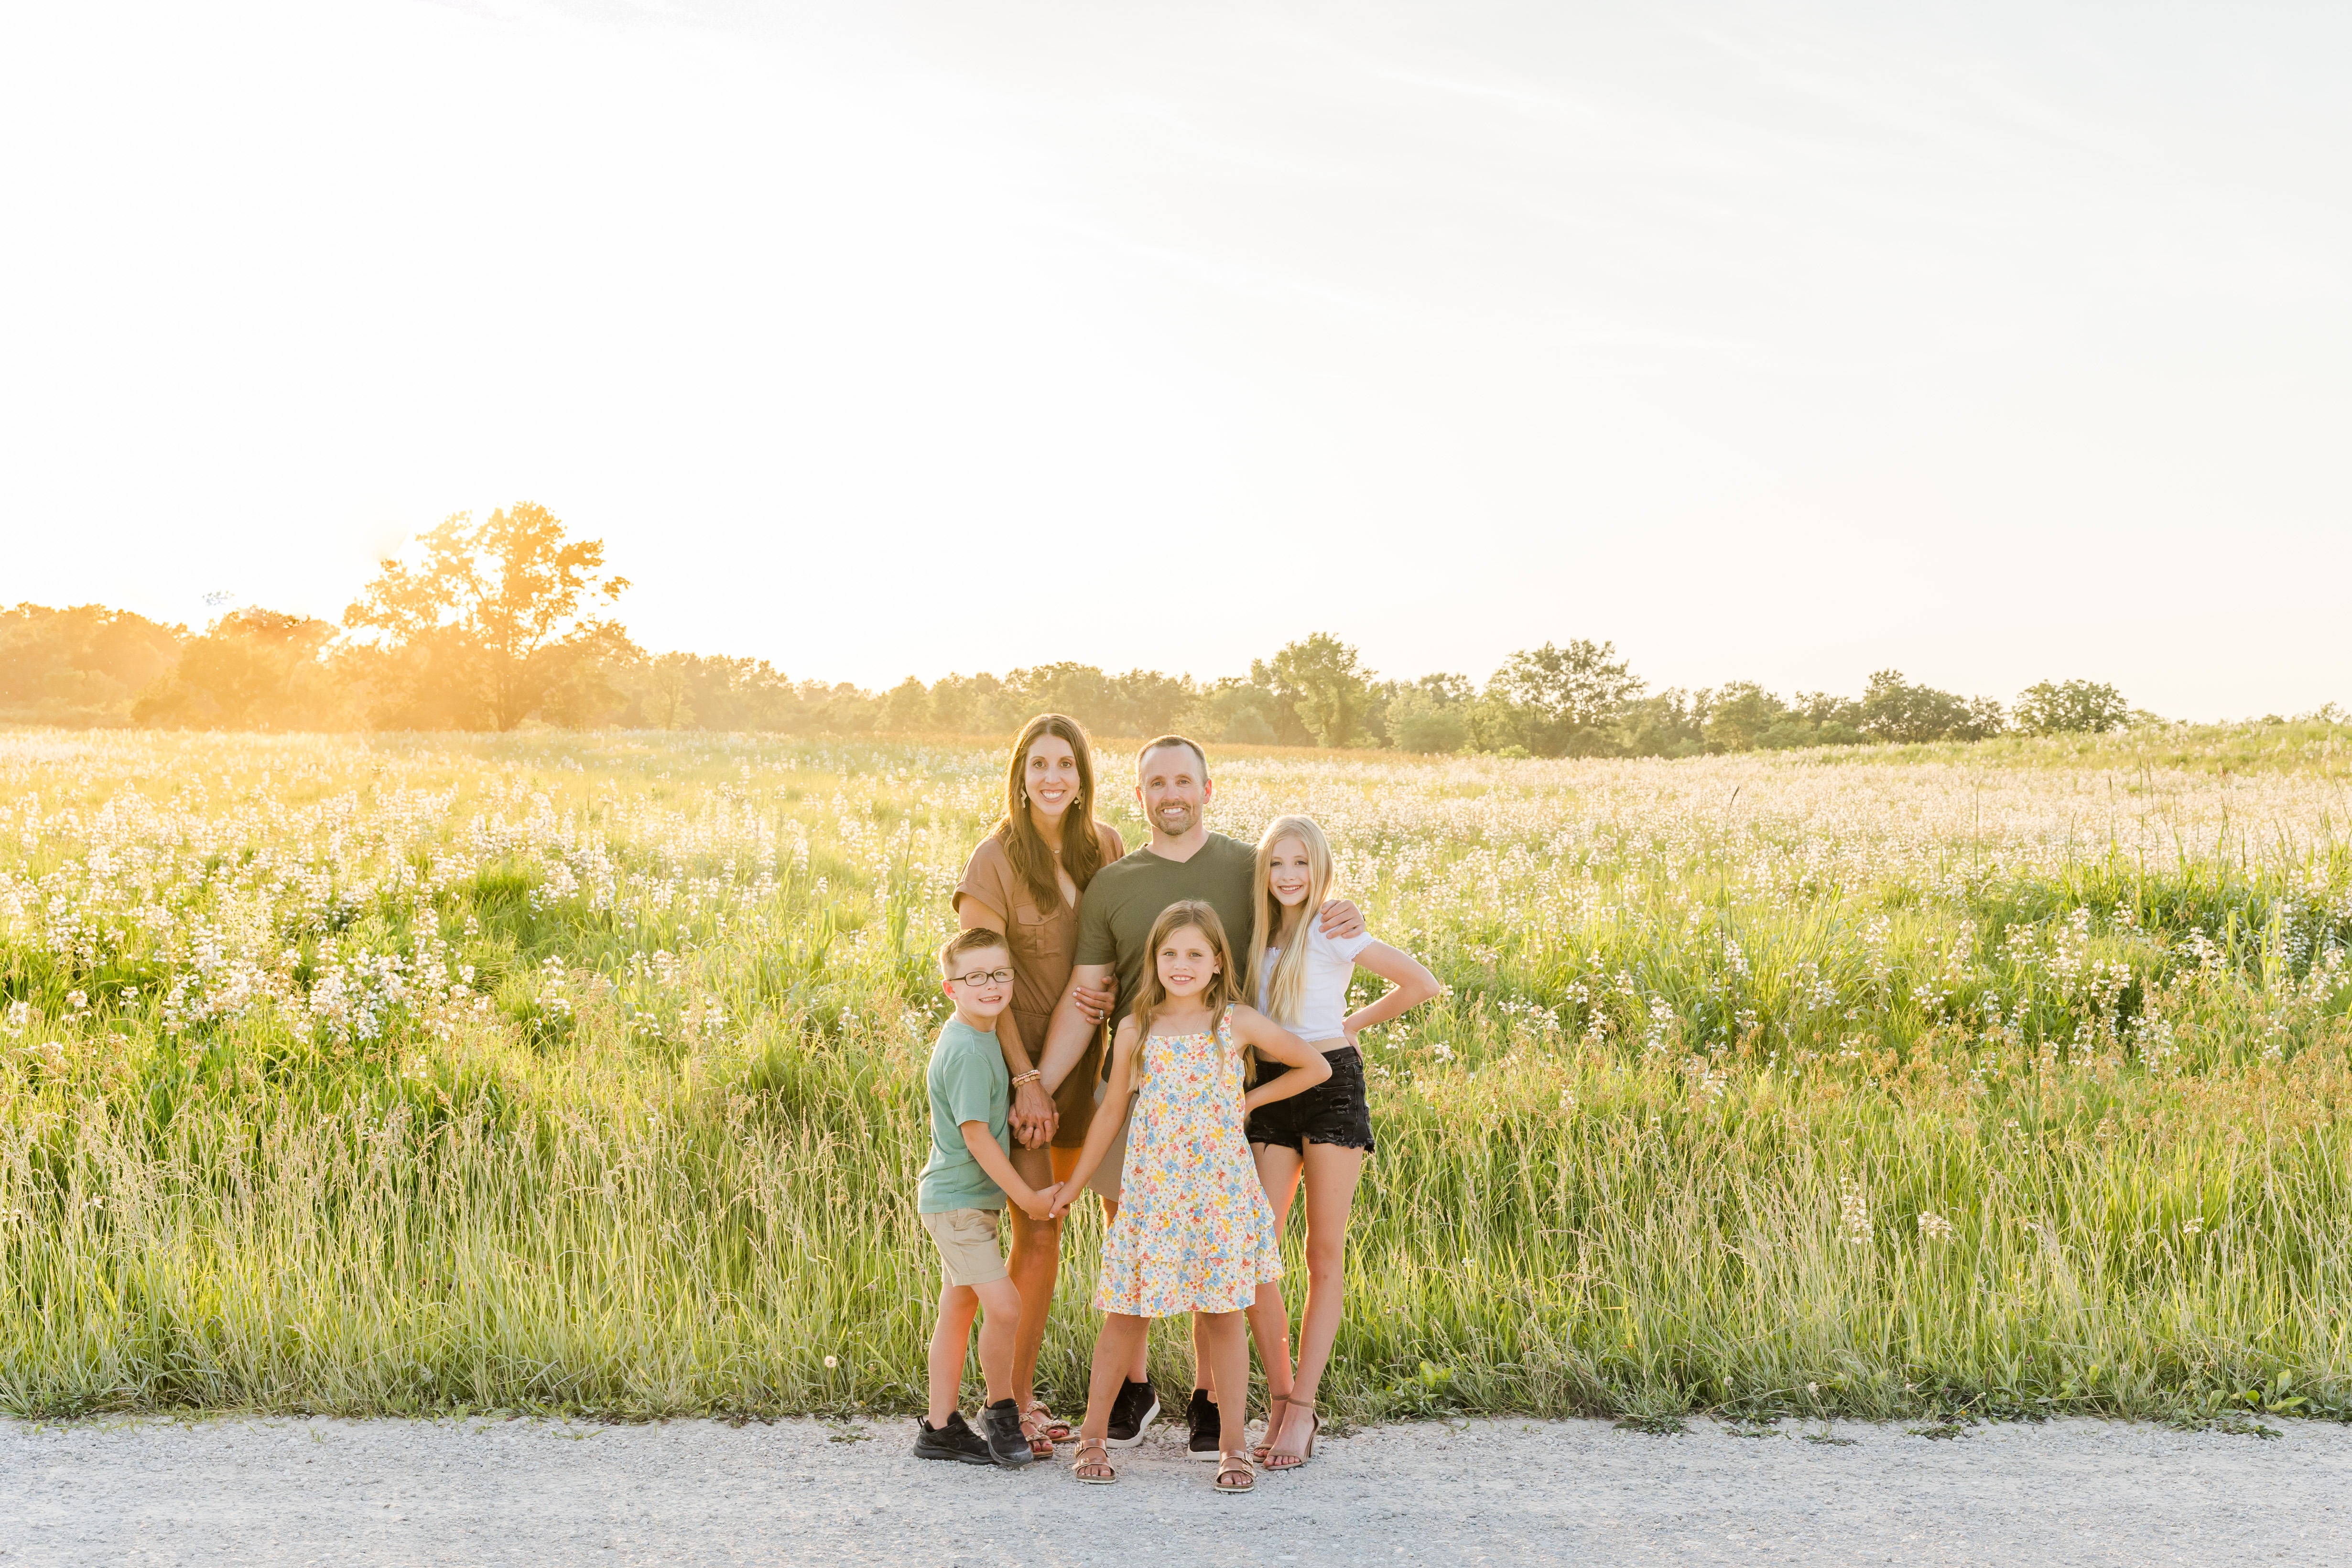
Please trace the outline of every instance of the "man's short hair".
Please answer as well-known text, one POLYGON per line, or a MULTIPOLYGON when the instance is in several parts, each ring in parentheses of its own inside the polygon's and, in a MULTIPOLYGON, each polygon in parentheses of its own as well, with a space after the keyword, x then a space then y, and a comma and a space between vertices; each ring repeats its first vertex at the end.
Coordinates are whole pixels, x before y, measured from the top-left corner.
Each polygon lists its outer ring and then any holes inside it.
POLYGON ((1208 778, 1208 770, 1204 751, 1199 743, 1182 735, 1166 734, 1146 742, 1137 755, 1137 764, 1139 774, 1144 758, 1158 749, 1179 747, 1189 748, 1196 758, 1202 779, 1208 778))
POLYGON ((939 959, 943 976, 952 974, 957 961, 963 954, 990 949, 1001 949, 1010 954, 1009 944, 1004 936, 996 931, 982 927, 962 931, 948 940, 940 950, 939 959))

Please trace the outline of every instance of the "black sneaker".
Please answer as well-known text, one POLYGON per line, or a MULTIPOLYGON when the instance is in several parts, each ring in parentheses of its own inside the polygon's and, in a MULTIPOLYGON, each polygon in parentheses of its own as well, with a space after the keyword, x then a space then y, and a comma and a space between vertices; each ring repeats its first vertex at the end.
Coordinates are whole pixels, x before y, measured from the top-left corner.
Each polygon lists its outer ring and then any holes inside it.
POLYGON ((1115 1399, 1108 1423, 1106 1441, 1112 1448, 1129 1448, 1139 1444, 1144 1432, 1160 1413, 1155 1386, 1149 1381, 1123 1381, 1122 1388, 1115 1399))
POLYGON ((989 1444, 966 1423, 960 1411, 951 1413, 944 1427, 933 1428, 925 1417, 919 1417, 914 1452, 918 1458, 984 1465, 994 1463, 989 1444))
POLYGON ((986 1452, 995 1464, 1006 1468, 1018 1468, 1031 1463, 1034 1458, 1028 1436, 1022 1430, 1020 1414, 1015 1403, 1009 1397, 985 1406, 982 1414, 986 1452))
POLYGON ((1204 1461, 1214 1461, 1219 1458, 1222 1434, 1222 1419, 1219 1406, 1207 1390, 1196 1388, 1192 1393, 1188 1409, 1189 1451, 1193 1458, 1204 1461))

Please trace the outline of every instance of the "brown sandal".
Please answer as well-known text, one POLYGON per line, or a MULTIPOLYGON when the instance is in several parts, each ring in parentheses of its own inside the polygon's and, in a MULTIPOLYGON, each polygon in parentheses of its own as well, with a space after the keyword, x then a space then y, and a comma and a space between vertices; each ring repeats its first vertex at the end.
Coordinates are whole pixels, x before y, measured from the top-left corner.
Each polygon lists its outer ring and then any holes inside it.
POLYGON ((1050 1414, 1042 1400, 1032 1397, 1026 1410, 1026 1416, 1035 1422, 1040 1433, 1055 1445, 1070 1442, 1075 1435, 1075 1430, 1068 1422, 1050 1414))
POLYGON ((1252 1491, 1255 1485, 1255 1471, 1246 1451, 1221 1451, 1218 1457, 1219 1467, 1214 1479, 1214 1490, 1230 1495, 1252 1491), (1228 1484, 1228 1476, 1240 1476, 1239 1484, 1228 1484))
POLYGON ((1259 1462, 1268 1471, 1281 1471, 1297 1468, 1313 1456, 1315 1442, 1320 1425, 1319 1413, 1311 1406, 1293 1401, 1293 1407, 1304 1411, 1310 1424, 1303 1452, 1294 1455, 1275 1450, 1269 1447, 1266 1457, 1259 1462))
POLYGON ((1288 1402, 1288 1396, 1271 1396, 1269 1412, 1261 1439, 1251 1450, 1251 1456, 1255 1463, 1262 1468, 1265 1466, 1272 1443, 1283 1419, 1283 1412, 1288 1402))
POLYGON ((1118 1479, 1117 1471, 1110 1463, 1108 1446, 1102 1437, 1081 1437, 1074 1456, 1073 1474, 1076 1479, 1084 1484, 1112 1484, 1118 1479), (1090 1448, 1101 1455, 1099 1458, 1090 1459, 1086 1456, 1090 1448), (1100 1473, 1089 1474, 1089 1470, 1100 1473))

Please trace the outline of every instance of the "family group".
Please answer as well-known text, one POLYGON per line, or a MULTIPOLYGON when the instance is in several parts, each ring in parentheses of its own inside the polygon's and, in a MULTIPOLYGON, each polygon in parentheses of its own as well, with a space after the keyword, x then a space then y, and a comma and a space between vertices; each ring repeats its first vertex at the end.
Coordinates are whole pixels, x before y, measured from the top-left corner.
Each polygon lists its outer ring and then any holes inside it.
POLYGON ((1412 956, 1370 937, 1354 905, 1330 897, 1333 859, 1324 832, 1307 816, 1277 816, 1253 846, 1207 830, 1212 785, 1202 747, 1180 735, 1149 741, 1138 755, 1135 796, 1150 839, 1133 853, 1097 814, 1097 780, 1086 730, 1070 717, 1045 714, 1024 727, 1009 758, 1004 815, 979 844, 952 897, 961 931, 941 950, 942 985, 954 1008, 928 1067, 931 1146, 917 1207, 944 1265, 918 1455, 979 1464, 1024 1465, 1076 1438, 1075 1478, 1100 1485, 1117 1479, 1110 1450, 1137 1444, 1160 1410, 1146 1365, 1149 1320, 1190 1312, 1195 1368, 1187 1443, 1226 1494, 1250 1491, 1258 1469, 1287 1470, 1313 1457, 1318 1386, 1341 1321, 1345 1231, 1359 1177, 1375 1146, 1357 1036, 1438 994, 1439 983, 1412 956), (1058 1271, 1061 1220, 1087 1189, 1100 1198, 1107 1225, 1094 1304, 1103 1314, 1083 1421, 1076 1433, 1038 1398, 1034 1379, 1058 1271), (1279 1233, 1303 1185, 1309 1284, 1293 1363, 1279 1233), (976 1431, 956 1407, 975 1312, 986 1402, 976 1431), (1264 1366, 1271 1408, 1254 1448, 1246 1432, 1251 1339, 1264 1366), (1391 983, 1383 996, 1351 1012, 1347 1000, 1358 967, 1391 983), (1009 1211, 1010 1254, 1000 1249, 1000 1216, 1009 1211))

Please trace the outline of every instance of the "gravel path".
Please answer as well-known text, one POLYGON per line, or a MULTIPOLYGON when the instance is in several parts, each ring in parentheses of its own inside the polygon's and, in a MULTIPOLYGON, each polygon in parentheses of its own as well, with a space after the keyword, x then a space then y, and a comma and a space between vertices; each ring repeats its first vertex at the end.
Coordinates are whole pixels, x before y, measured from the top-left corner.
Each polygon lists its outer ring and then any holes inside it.
POLYGON ((1774 1437, 1741 1438, 1703 1421, 1679 1438, 1617 1432, 1602 1422, 1417 1424, 1327 1441, 1302 1472, 1263 1479, 1254 1498, 1219 1498, 1166 1427, 1126 1458, 1118 1488, 1079 1488, 1060 1464, 1014 1473, 915 1461, 905 1422, 835 1427, 805 1421, 734 1428, 707 1421, 623 1427, 535 1421, 144 1420, 51 1426, 0 1421, 0 1566, 178 1563, 2210 1563, 2225 1559, 2352 1563, 2352 1428, 2287 1421, 2275 1441, 2094 1421, 1979 1427, 1935 1442, 1896 1427, 1838 1426, 1844 1446, 1805 1442, 1794 1423, 1774 1437))

